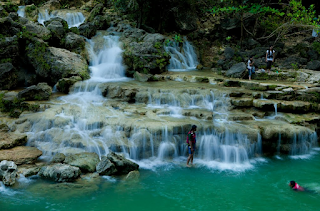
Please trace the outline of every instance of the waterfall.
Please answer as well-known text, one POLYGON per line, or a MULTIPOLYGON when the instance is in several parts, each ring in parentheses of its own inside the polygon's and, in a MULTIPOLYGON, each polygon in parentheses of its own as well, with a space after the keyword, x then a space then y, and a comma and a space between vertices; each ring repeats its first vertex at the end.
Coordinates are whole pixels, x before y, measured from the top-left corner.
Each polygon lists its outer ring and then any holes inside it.
POLYGON ((303 156, 309 154, 312 148, 316 146, 317 146, 317 142, 318 138, 316 132, 308 134, 309 133, 303 133, 295 134, 292 140, 292 145, 290 154, 293 156, 303 156))
POLYGON ((87 40, 88 46, 87 48, 92 60, 90 63, 90 68, 92 72, 91 78, 90 80, 98 81, 101 82, 110 81, 129 80, 125 75, 125 68, 122 62, 122 50, 119 43, 119 36, 110 35, 106 36, 102 36, 100 35, 96 41, 92 40, 87 40))
POLYGON ((43 11, 45 12, 40 12, 38 15, 38 22, 43 25, 44 25, 44 22, 50 19, 55 17, 59 17, 63 19, 67 22, 69 28, 74 27, 79 27, 83 22, 84 24, 85 19, 84 15, 80 12, 76 12, 72 11, 66 13, 63 11, 55 11, 50 14, 49 14, 48 10, 43 11))
POLYGON ((173 42, 169 45, 164 47, 167 53, 168 52, 169 53, 171 57, 169 67, 168 65, 168 70, 171 71, 180 71, 195 70, 198 64, 197 56, 193 47, 185 38, 181 49, 178 42, 173 42))
POLYGON ((59 152, 67 154, 72 153, 78 153, 86 151, 98 153, 99 157, 108 154, 110 145, 106 143, 111 140, 117 140, 121 141, 119 132, 115 131, 110 127, 105 127, 104 123, 105 119, 113 116, 111 108, 106 108, 101 105, 107 100, 103 97, 99 86, 99 82, 121 81, 128 80, 124 75, 124 67, 122 64, 121 50, 119 46, 119 36, 105 36, 101 35, 93 38, 100 39, 99 48, 95 48, 96 44, 95 40, 88 40, 88 49, 92 59, 89 66, 91 70, 91 79, 80 83, 74 90, 72 94, 60 98, 63 106, 55 112, 55 116, 45 117, 40 117, 28 133, 30 137, 29 144, 36 145, 42 151, 45 158, 49 158, 54 154, 59 152))
POLYGON ((17 13, 19 17, 25 17, 25 6, 19 6, 18 9, 17 13))

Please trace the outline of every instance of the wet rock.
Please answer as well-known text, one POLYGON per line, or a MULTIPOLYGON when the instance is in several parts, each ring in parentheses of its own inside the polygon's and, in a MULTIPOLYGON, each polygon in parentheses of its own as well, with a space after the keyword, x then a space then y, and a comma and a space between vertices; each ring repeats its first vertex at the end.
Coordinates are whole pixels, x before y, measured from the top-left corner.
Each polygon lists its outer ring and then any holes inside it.
POLYGON ((23 165, 19 166, 18 171, 18 173, 24 175, 22 176, 28 177, 32 176, 37 175, 40 170, 43 166, 45 164, 40 164, 42 165, 23 165))
POLYGON ((228 77, 238 78, 242 77, 246 70, 246 66, 245 63, 241 62, 242 63, 238 63, 234 65, 227 71, 225 75, 228 77))
POLYGON ((25 164, 30 164, 35 163, 36 159, 42 155, 42 152, 36 148, 34 147, 22 146, 18 146, 10 149, 4 149, 0 150, 0 161, 4 160, 8 160, 13 161, 18 165, 25 164))
POLYGON ((70 182, 80 177, 81 171, 78 167, 72 166, 66 164, 62 164, 58 163, 60 164, 49 165, 51 166, 45 166, 41 168, 38 174, 41 177, 45 178, 58 182, 70 182))
POLYGON ((82 172, 92 172, 96 171, 96 167, 99 162, 99 157, 96 153, 92 153, 86 152, 85 153, 73 154, 67 155, 64 161, 64 163, 66 163, 70 165, 75 166, 80 168, 82 172))
POLYGON ((18 82, 17 77, 18 79, 17 72, 17 71, 14 66, 10 63, 2 63, 4 64, 0 64, 0 90, 8 90, 16 87, 18 82))
POLYGON ((18 97, 21 99, 28 100, 48 100, 52 93, 52 88, 45 83, 40 83, 36 86, 34 85, 29 87, 18 93, 18 97))
POLYGON ((27 142, 27 136, 23 134, 19 134, 4 132, 0 132, 0 149, 7 149, 12 148, 18 146, 25 145, 27 142))
POLYGON ((126 181, 135 181, 139 180, 140 176, 140 172, 138 171, 130 171, 125 178, 126 181))
POLYGON ((52 158, 50 161, 52 163, 63 163, 66 157, 63 153, 56 153, 52 158))
POLYGON ((275 103, 274 101, 266 100, 255 99, 254 101, 253 99, 253 106, 260 109, 265 110, 275 110, 275 103))
POLYGON ((70 90, 70 87, 76 83, 77 82, 82 80, 83 79, 79 76, 73 76, 69 78, 64 78, 60 79, 56 85, 56 88, 61 92, 68 94, 70 90))
POLYGON ((12 161, 10 161, 4 160, 0 162, 0 181, 2 181, 4 185, 9 186, 11 186, 15 184, 15 180, 17 175, 17 165, 12 161))
POLYGON ((232 98, 231 100, 231 104, 238 107, 249 107, 253 106, 253 99, 251 98, 232 98))
POLYGON ((106 175, 108 176, 116 174, 117 172, 116 166, 105 156, 102 156, 101 159, 101 161, 97 164, 96 169, 97 169, 97 173, 99 173, 99 175, 106 175))
POLYGON ((146 74, 140 73, 136 71, 133 76, 134 76, 134 79, 141 82, 145 82, 150 80, 150 77, 151 79, 153 75, 149 74, 146 74))
POLYGON ((117 174, 126 174, 130 172, 131 171, 138 170, 139 166, 139 165, 113 152, 110 152, 107 156, 107 157, 115 166, 117 170, 117 174))
POLYGON ((280 103, 280 107, 278 104, 279 110, 279 111, 283 111, 295 113, 307 113, 313 110, 311 108, 311 104, 307 102, 297 101, 283 101, 280 103))

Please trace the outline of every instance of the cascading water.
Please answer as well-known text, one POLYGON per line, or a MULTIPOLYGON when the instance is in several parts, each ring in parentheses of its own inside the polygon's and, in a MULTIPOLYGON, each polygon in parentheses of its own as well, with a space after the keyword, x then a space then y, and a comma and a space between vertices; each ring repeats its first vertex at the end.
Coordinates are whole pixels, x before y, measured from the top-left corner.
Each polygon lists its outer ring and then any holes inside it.
POLYGON ((312 133, 301 133, 295 134, 292 141, 291 154, 293 156, 299 158, 300 156, 304 156, 308 155, 313 147, 317 146, 317 142, 318 138, 316 132, 312 133))
POLYGON ((169 67, 168 65, 168 70, 171 71, 180 71, 195 70, 198 64, 197 56, 193 47, 185 38, 185 40, 182 45, 182 48, 180 48, 180 44, 178 42, 174 42, 170 43, 170 45, 164 47, 166 51, 170 54, 171 57, 169 67))
POLYGON ((121 55, 122 51, 119 45, 119 36, 107 35, 109 36, 104 36, 100 37, 96 42, 92 40, 88 40, 88 50, 92 58, 90 66, 91 72, 92 70, 91 80, 102 82, 110 81, 129 80, 125 75, 125 68, 122 63, 122 57, 121 55), (98 48, 104 46, 100 49, 98 48))
POLYGON ((19 6, 18 9, 17 13, 19 17, 25 17, 25 6, 19 6))
POLYGON ((39 13, 38 16, 38 22, 43 25, 45 21, 50 20, 50 19, 55 17, 59 17, 67 21, 68 25, 69 28, 74 27, 79 27, 83 22, 84 24, 85 19, 84 15, 80 12, 71 12, 71 11, 66 13, 62 11, 55 11, 50 14, 49 13, 46 9, 45 11, 39 13))

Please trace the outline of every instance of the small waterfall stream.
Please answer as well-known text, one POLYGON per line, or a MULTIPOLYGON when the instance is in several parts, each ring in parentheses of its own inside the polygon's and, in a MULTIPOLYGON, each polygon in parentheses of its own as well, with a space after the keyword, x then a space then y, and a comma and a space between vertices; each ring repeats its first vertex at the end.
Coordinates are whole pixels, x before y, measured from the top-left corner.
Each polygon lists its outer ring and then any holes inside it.
POLYGON ((179 42, 173 42, 169 45, 164 47, 167 52, 170 53, 171 57, 169 67, 168 65, 168 70, 171 71, 182 71, 195 70, 198 64, 197 56, 193 47, 190 42, 188 42, 185 37, 181 48, 179 42))
POLYGON ((69 28, 74 27, 79 27, 83 22, 84 24, 85 19, 84 15, 80 12, 68 11, 70 12, 60 11, 54 11, 49 14, 50 13, 46 10, 44 11, 39 13, 38 16, 38 22, 43 25, 45 21, 50 20, 50 19, 55 17, 59 17, 67 21, 68 25, 69 28))
POLYGON ((19 17, 25 17, 25 6, 19 6, 18 9, 17 13, 19 17))

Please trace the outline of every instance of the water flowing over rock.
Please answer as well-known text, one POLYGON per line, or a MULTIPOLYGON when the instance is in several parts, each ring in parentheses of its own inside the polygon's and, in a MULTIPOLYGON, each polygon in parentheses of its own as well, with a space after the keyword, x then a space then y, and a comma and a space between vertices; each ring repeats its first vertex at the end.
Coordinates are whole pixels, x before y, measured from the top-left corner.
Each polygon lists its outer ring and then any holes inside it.
POLYGON ((4 185, 11 186, 15 184, 15 182, 17 174, 17 165, 12 161, 11 161, 4 160, 0 162, 0 181, 2 181, 4 185))
POLYGON ((45 83, 40 83, 36 86, 34 85, 29 87, 18 93, 18 96, 21 100, 22 98, 25 100, 48 100, 52 93, 52 88, 45 83))
POLYGON ((81 81, 82 81, 82 78, 79 76, 73 76, 69 78, 64 78, 60 79, 56 85, 56 87, 59 91, 67 94, 68 92, 69 94, 70 88, 70 87, 76 83, 76 82, 81 81))
POLYGON ((58 182, 71 182, 80 177, 81 171, 78 167, 76 167, 64 164, 53 164, 55 165, 46 166, 42 167, 38 174, 41 178, 42 177, 58 182))
POLYGON ((72 166, 74 166, 79 167, 82 172, 94 172, 96 171, 96 167, 99 161, 99 156, 95 153, 91 153, 87 152, 85 153, 81 153, 77 154, 67 155, 64 161, 64 163, 66 163, 72 166))

